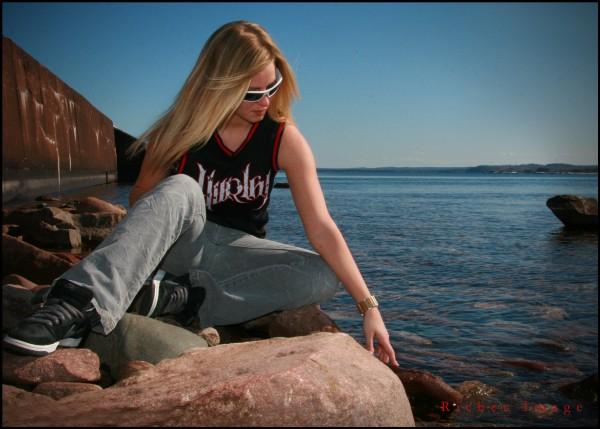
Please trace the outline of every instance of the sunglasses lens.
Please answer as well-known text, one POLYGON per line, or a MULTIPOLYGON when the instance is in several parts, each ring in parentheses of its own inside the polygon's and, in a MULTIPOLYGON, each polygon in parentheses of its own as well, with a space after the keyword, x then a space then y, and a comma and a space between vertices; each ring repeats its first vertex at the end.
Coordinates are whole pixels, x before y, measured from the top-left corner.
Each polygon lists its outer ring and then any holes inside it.
POLYGON ((244 96, 244 101, 253 102, 259 101, 262 97, 265 94, 246 93, 245 98, 244 96))
POLYGON ((268 97, 272 97, 278 90, 280 85, 278 85, 276 86, 268 92, 268 97))

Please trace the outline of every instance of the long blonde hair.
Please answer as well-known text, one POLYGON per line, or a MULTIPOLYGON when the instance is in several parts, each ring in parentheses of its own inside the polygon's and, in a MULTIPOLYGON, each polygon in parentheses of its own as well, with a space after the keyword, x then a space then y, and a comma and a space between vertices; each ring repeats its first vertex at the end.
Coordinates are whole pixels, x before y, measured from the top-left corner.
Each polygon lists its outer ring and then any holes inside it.
POLYGON ((278 121, 292 122, 291 104, 299 94, 294 74, 286 59, 267 32, 260 25, 244 21, 235 21, 222 26, 214 32, 206 42, 192 71, 169 109, 128 148, 128 154, 132 157, 146 149, 145 161, 150 168, 163 169, 171 165, 192 147, 204 145, 217 129, 227 123, 242 102, 245 93, 249 88, 252 77, 273 61, 283 76, 283 81, 277 93, 272 97, 268 112, 269 116, 278 121))

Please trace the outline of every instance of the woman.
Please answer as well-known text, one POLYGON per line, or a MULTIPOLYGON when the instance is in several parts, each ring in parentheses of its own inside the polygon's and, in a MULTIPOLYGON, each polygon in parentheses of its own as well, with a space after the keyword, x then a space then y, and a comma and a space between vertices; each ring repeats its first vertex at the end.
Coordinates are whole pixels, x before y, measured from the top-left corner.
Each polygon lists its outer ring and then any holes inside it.
POLYGON ((322 302, 332 297, 341 282, 357 303, 360 312, 364 314, 364 332, 368 350, 374 354, 374 339, 380 344, 375 355, 385 363, 398 364, 376 301, 369 291, 340 232, 329 214, 317 176, 315 163, 310 147, 291 119, 291 104, 298 92, 293 72, 281 52, 264 29, 256 24, 240 21, 223 25, 207 41, 195 66, 172 106, 132 147, 131 153, 146 152, 139 176, 131 192, 129 214, 90 255, 53 282, 44 307, 10 331, 3 341, 6 346, 28 354, 49 354, 59 345, 76 347, 89 329, 108 334, 128 309, 152 317, 164 314, 176 314, 183 323, 198 315, 202 327, 241 323, 272 312, 322 302), (267 209, 274 176, 279 168, 286 172, 292 195, 309 240, 318 253, 264 239, 268 216, 267 209))

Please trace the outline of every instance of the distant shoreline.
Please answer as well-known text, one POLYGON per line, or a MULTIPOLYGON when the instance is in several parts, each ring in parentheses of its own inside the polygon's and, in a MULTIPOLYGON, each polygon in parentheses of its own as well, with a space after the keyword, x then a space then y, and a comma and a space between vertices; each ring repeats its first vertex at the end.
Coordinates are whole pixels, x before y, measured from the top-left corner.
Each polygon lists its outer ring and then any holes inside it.
POLYGON ((545 164, 522 164, 520 165, 483 165, 472 167, 363 167, 341 168, 331 168, 325 167, 316 169, 320 171, 366 171, 389 172, 424 172, 422 171, 441 173, 445 172, 450 173, 480 173, 503 174, 587 174, 598 175, 598 165, 545 164))

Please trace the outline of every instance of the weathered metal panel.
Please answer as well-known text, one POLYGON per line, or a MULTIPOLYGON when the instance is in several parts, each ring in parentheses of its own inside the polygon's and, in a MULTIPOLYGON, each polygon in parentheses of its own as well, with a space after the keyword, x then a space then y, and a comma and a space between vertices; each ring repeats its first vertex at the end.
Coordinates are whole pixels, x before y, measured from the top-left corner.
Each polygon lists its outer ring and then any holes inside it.
POLYGON ((7 38, 3 37, 3 149, 3 202, 40 193, 62 192, 83 186, 105 183, 116 179, 117 163, 112 121, 40 63, 7 38))

